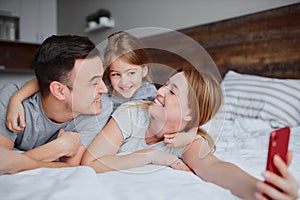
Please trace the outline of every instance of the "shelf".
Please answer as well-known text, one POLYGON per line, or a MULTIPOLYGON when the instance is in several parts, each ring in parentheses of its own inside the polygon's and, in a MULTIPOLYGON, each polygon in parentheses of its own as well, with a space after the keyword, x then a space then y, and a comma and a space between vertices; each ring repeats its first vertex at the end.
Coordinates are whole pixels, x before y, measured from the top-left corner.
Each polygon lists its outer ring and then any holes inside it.
POLYGON ((97 24, 97 25, 93 27, 89 27, 84 30, 87 33, 98 31, 99 31, 109 28, 113 28, 115 24, 114 20, 112 19, 110 19, 107 23, 99 24, 97 24))
POLYGON ((11 68, 5 68, 2 66, 0 66, 0 75, 9 74, 25 74, 34 75, 34 71, 33 69, 29 69, 15 68, 9 69, 11 68))

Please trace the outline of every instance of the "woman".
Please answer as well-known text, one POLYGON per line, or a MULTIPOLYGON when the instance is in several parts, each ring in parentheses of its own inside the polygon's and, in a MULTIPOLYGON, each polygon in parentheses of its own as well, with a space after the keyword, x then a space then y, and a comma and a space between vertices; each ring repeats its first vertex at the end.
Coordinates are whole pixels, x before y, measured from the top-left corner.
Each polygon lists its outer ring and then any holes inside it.
POLYGON ((156 98, 153 103, 147 106, 144 102, 131 102, 120 106, 112 116, 112 118, 103 130, 91 144, 83 157, 82 164, 93 167, 97 173, 115 170, 120 170, 143 166, 149 164, 153 164, 169 166, 175 169, 179 169, 189 171, 193 171, 196 175, 205 180, 216 184, 228 189, 234 194, 244 199, 263 199, 265 194, 273 198, 285 199, 296 199, 297 195, 298 184, 294 177, 287 171, 287 166, 279 159, 275 159, 275 164, 282 174, 283 178, 277 176, 273 174, 266 176, 266 180, 282 190, 282 192, 269 186, 246 173, 236 166, 230 163, 224 162, 215 157, 211 151, 214 147, 213 140, 203 131, 198 128, 198 136, 190 145, 180 148, 172 148, 164 145, 163 140, 165 135, 188 130, 194 127, 198 127, 209 121, 217 112, 221 104, 222 98, 222 94, 219 83, 209 74, 203 72, 199 72, 191 67, 183 69, 171 77, 166 85, 159 89, 156 98))

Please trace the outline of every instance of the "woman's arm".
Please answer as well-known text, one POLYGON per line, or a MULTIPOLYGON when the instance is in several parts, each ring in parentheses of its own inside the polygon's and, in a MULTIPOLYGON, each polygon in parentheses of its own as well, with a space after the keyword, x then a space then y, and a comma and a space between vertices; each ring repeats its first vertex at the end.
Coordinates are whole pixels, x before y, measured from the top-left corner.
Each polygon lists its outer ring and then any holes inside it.
POLYGON ((23 109, 22 101, 40 90, 39 89, 38 83, 36 78, 33 78, 28 82, 18 91, 11 97, 8 107, 7 111, 6 120, 6 125, 8 129, 14 132, 18 132, 24 130, 25 126, 24 107, 23 109), (19 124, 18 122, 19 119, 19 124))
POLYGON ((118 126, 113 118, 111 118, 107 125, 103 129, 89 146, 83 157, 82 161, 82 165, 87 165, 95 169, 96 172, 99 173, 109 171, 119 170, 142 166, 151 163, 151 159, 145 155, 147 154, 141 153, 134 153, 127 155, 118 156, 116 155, 123 141, 123 136, 118 126))
POLYGON ((257 191, 256 187, 256 183, 258 180, 248 174, 232 163, 224 162, 215 157, 211 152, 211 150, 206 142, 202 139, 196 139, 187 149, 183 155, 183 159, 186 164, 201 178, 206 181, 211 182, 225 188, 230 190, 234 194, 244 199, 255 199, 254 195, 257 191))
POLYGON ((202 140, 198 139, 191 144, 183 154, 183 159, 192 170, 200 177, 205 180, 216 184, 230 190, 234 194, 244 199, 267 199, 262 194, 264 193, 275 199, 297 199, 299 185, 293 175, 289 173, 287 167, 281 159, 274 160, 274 163, 281 173, 283 177, 280 177, 274 174, 269 174, 265 176, 266 180, 279 188, 277 189, 266 184, 250 175, 232 163, 225 162, 218 159, 212 154, 207 144, 202 140))
POLYGON ((189 171, 188 167, 174 155, 158 150, 148 149, 135 152, 124 155, 116 155, 119 149, 124 140, 121 131, 113 118, 111 119, 101 132, 87 149, 83 157, 81 165, 87 165, 95 169, 96 172, 98 173, 117 170, 121 170, 144 166, 148 164, 153 164, 169 166, 173 168, 178 169, 189 171))

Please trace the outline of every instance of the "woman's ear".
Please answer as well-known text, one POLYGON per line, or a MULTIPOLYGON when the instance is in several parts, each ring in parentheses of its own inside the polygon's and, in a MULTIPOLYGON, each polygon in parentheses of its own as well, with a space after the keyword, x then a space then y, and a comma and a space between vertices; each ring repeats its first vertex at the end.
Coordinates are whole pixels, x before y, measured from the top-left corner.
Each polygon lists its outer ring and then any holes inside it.
POLYGON ((50 91, 54 97, 55 97, 60 100, 65 100, 66 98, 65 93, 66 95, 66 90, 65 92, 66 87, 63 87, 65 86, 61 83, 57 81, 52 81, 49 86, 50 91))
POLYGON ((142 68, 143 72, 142 70, 142 77, 145 78, 147 76, 148 72, 148 66, 146 65, 145 64, 142 68))
POLYGON ((187 114, 186 113, 184 117, 183 115, 183 120, 187 121, 191 121, 192 119, 191 113, 190 110, 187 114))

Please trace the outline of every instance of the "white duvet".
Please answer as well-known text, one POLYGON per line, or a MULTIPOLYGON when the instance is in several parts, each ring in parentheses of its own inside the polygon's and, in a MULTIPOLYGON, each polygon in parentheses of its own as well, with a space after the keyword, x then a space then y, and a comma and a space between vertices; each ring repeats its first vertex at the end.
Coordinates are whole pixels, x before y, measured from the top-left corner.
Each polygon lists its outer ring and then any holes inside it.
MULTIPOLYGON (((174 170, 167 167, 149 165, 144 167, 124 171, 96 174, 92 168, 83 166, 70 168, 50 169, 45 168, 32 170, 11 175, 4 175, 0 176, 0 199, 7 200, 27 199, 34 200, 45 200, 68 199, 72 200, 81 199, 107 199, 111 200, 138 199, 168 199, 172 200, 193 199, 238 199, 227 190, 210 183, 206 183, 192 173, 174 170)), ((239 119, 235 121, 227 121, 221 134, 216 141, 217 145, 217 149, 215 153, 221 159, 232 162, 236 164, 257 178, 262 179, 261 173, 265 169, 270 128, 262 121, 248 119, 244 120, 239 119)), ((290 148, 294 153, 294 158, 290 170, 300 182, 300 127, 295 127, 291 129, 290 148)))

